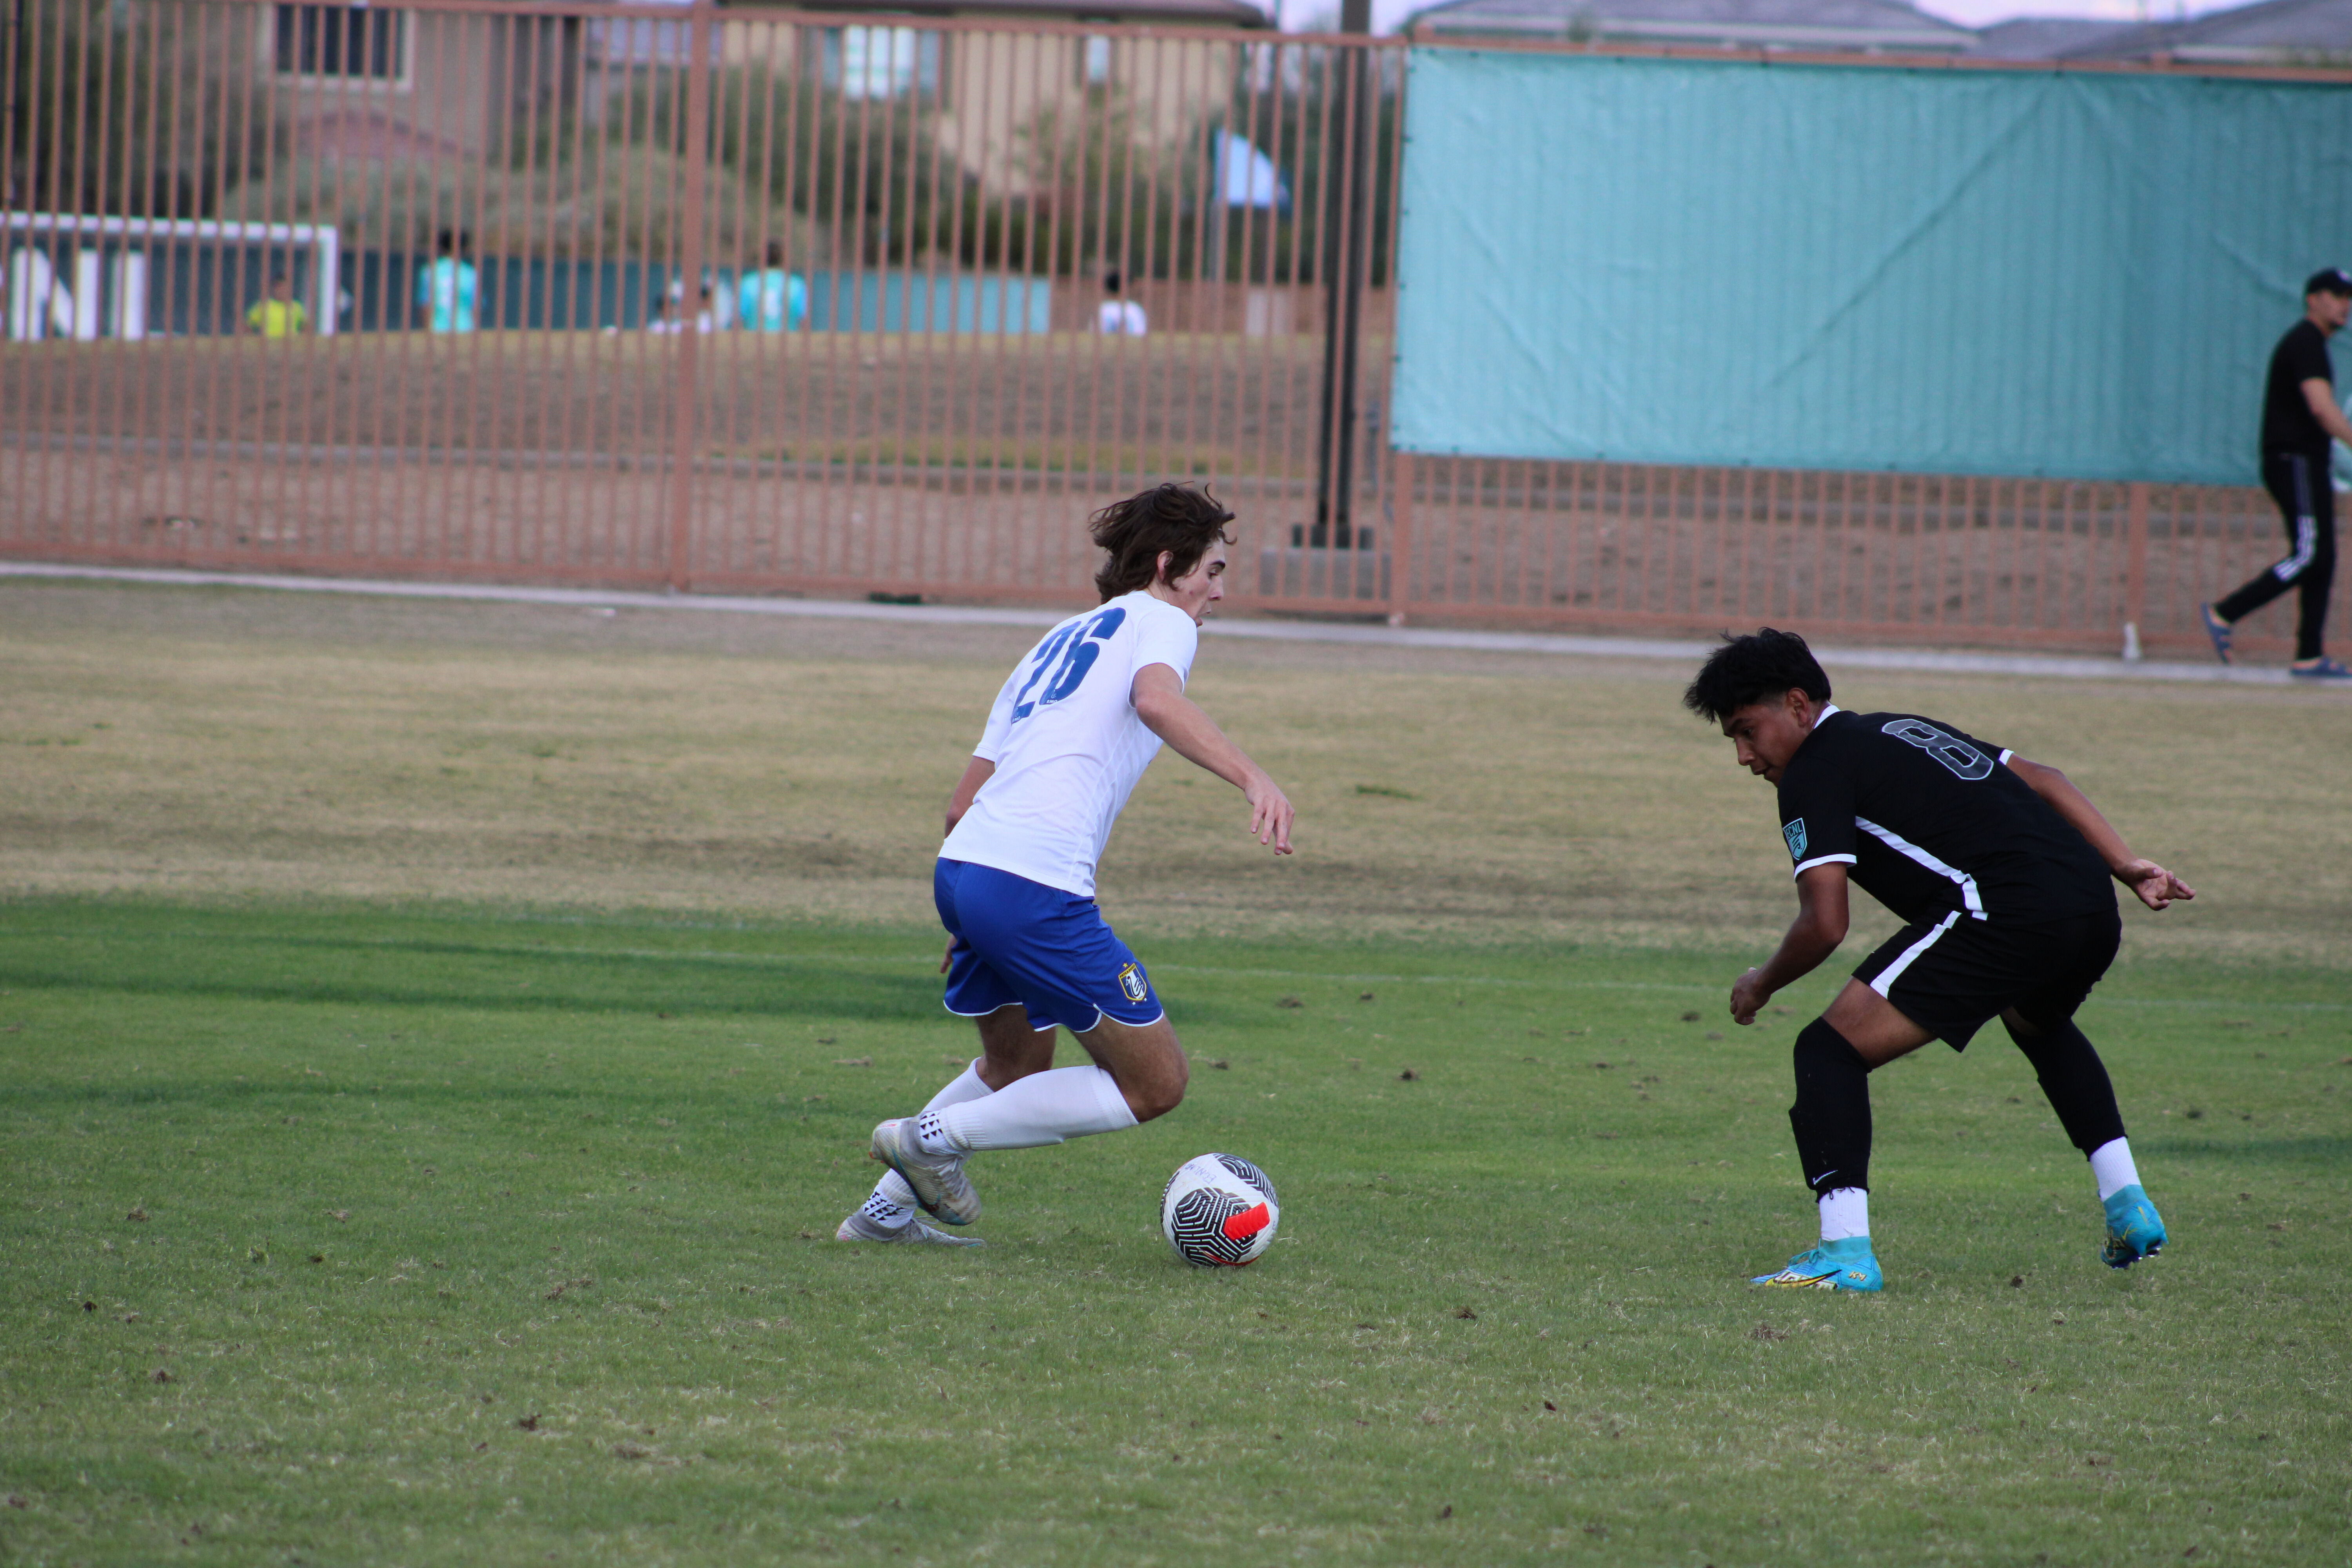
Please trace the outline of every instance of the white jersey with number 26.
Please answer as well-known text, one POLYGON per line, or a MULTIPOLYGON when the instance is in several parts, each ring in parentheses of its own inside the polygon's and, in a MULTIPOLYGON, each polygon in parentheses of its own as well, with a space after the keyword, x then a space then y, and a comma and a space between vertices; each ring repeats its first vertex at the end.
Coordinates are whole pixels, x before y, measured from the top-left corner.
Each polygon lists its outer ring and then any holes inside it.
POLYGON ((1161 743, 1137 715, 1130 698, 1135 674, 1150 665, 1165 664, 1185 681, 1197 647, 1199 629, 1187 613, 1139 589, 1058 624, 1024 657, 1007 679, 993 704, 975 755, 996 763, 993 773, 941 847, 941 858, 992 868, 1087 898, 1094 892, 1096 867, 1118 816, 1161 743))

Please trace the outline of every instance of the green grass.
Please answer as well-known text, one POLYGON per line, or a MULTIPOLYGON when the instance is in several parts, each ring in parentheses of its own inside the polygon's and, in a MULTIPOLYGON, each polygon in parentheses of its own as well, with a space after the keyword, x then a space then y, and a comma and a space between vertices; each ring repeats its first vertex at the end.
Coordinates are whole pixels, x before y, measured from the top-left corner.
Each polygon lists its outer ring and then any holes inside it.
POLYGON ((985 1251, 852 1249, 828 1238, 871 1177, 859 1157, 872 1121, 918 1105, 969 1049, 970 1028, 939 1014, 930 932, 384 906, 27 899, 0 904, 0 1156, 6 1173, 0 1560, 32 1563, 2340 1563, 2352 1529, 2345 1310, 2352 1031, 2339 973, 2176 963, 2123 968, 2087 1007, 2175 1247, 2129 1275, 2101 1268, 2089 1179, 1998 1029, 1960 1059, 1934 1047, 1879 1076, 1874 1226, 1890 1288, 1878 1299, 1759 1296, 1737 1283, 1805 1240, 1806 1211, 1786 1132, 1787 1044, 1830 984, 1811 981, 1753 1032, 1727 1026, 1722 992, 1748 954, 1473 944, 1190 940, 1143 945, 1198 1066, 1187 1105, 1141 1131, 984 1160, 985 1251), (1246 1272, 1187 1271, 1158 1238, 1154 1202, 1168 1170, 1211 1147, 1262 1161, 1286 1203, 1277 1245, 1246 1272))

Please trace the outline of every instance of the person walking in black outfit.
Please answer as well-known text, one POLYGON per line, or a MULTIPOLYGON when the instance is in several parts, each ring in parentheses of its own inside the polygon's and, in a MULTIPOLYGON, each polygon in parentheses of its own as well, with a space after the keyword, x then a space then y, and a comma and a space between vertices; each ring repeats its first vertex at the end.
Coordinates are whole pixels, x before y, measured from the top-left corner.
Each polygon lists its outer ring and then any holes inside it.
POLYGON ((2323 637, 2336 564, 2335 521, 2328 470, 2330 439, 2352 443, 2352 427, 2336 400, 2327 339, 2352 319, 2352 276, 2332 267, 2312 276, 2305 287, 2305 314, 2280 341, 2270 360, 2262 420, 2261 468, 2263 484, 2280 509, 2289 541, 2289 554, 2222 600, 2201 606, 2204 624, 2220 659, 2229 663, 2234 622, 2293 588, 2299 594, 2296 651, 2291 675, 2315 681, 2352 681, 2352 669, 2324 655, 2323 637))

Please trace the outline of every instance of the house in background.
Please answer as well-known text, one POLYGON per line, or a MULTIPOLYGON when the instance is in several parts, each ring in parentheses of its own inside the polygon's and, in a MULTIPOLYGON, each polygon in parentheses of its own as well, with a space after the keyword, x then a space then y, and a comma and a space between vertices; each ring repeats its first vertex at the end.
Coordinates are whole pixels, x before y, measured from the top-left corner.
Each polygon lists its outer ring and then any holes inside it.
POLYGON ((2137 25, 2085 24, 2074 37, 2053 23, 2021 20, 1984 30, 1987 41, 2000 40, 2000 58, 2040 58, 2058 61, 2174 62, 2186 65, 2352 68, 2352 0, 2262 0, 2253 4, 2177 22, 2137 25))
MULTIPOLYGON (((973 173, 1003 174, 1003 128, 1118 87, 1151 116, 1138 134, 1173 135, 1200 106, 1223 106, 1234 80, 1236 48, 1229 40, 1176 47, 1165 28, 1269 29, 1268 16, 1245 0, 852 0, 822 7, 828 16, 873 15, 875 22, 809 27, 797 8, 728 5, 712 47, 715 66, 804 69, 824 87, 868 102, 916 100, 944 116, 940 137, 973 173), (927 17, 1001 20, 1010 31, 992 35, 924 27, 927 17), (1096 36, 1018 34, 1024 22, 1102 23, 1096 36), (1128 31, 1141 25, 1161 29, 1160 43, 1141 46, 1128 31)), ((254 7, 249 25, 255 65, 306 151, 328 157, 499 157, 537 110, 575 109, 595 120, 628 72, 685 65, 688 26, 648 17, 597 19, 593 0, 575 16, 446 13, 297 0, 254 7)))
POLYGON ((1412 15, 1406 26, 1414 37, 1490 37, 1797 53, 1958 54, 1969 51, 1975 36, 1969 30, 1896 0, 1447 0, 1412 15))
POLYGON ((2140 30, 2140 24, 2086 18, 2027 16, 2007 20, 1979 28, 1972 54, 1984 59, 2051 60, 2074 50, 2087 48, 2117 36, 2140 30))
POLYGON ((1228 37, 1182 37, 1182 28, 1231 35, 1235 29, 1270 33, 1270 17, 1248 0, 850 0, 821 7, 830 16, 871 15, 873 22, 810 27, 785 8, 729 5, 721 58, 726 65, 802 70, 845 98, 877 104, 912 102, 936 114, 939 145, 991 191, 1018 191, 1034 182, 1039 137, 1067 132, 1118 101, 1123 133, 1141 142, 1164 143, 1181 136, 1231 103, 1244 47, 1228 37), (934 16, 1003 24, 1003 31, 949 30, 922 25, 934 16), (1101 25, 1099 34, 1024 31, 1024 24, 1101 25))
POLYGON ((499 156, 514 129, 539 109, 577 104, 587 55, 588 25, 578 17, 458 14, 296 0, 252 7, 255 79, 268 85, 278 110, 292 123, 305 151, 323 157, 499 156))

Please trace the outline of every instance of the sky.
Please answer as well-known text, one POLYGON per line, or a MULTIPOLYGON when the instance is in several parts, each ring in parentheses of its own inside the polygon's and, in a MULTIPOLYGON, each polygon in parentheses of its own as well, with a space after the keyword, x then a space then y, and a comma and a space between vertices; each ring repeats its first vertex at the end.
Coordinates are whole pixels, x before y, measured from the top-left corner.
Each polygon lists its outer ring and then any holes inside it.
MULTIPOLYGON (((2117 20, 2171 20, 2177 16, 2198 16, 2223 6, 2210 2, 2176 5, 2173 0, 1928 0, 1921 8, 1964 26, 1975 26, 2019 16, 2077 16, 2117 20)), ((1280 23, 1293 31, 1335 27, 1339 10, 1336 0, 1276 0, 1280 23)), ((1372 0, 1375 30, 1391 33, 1409 16, 1433 0, 1372 0)))

